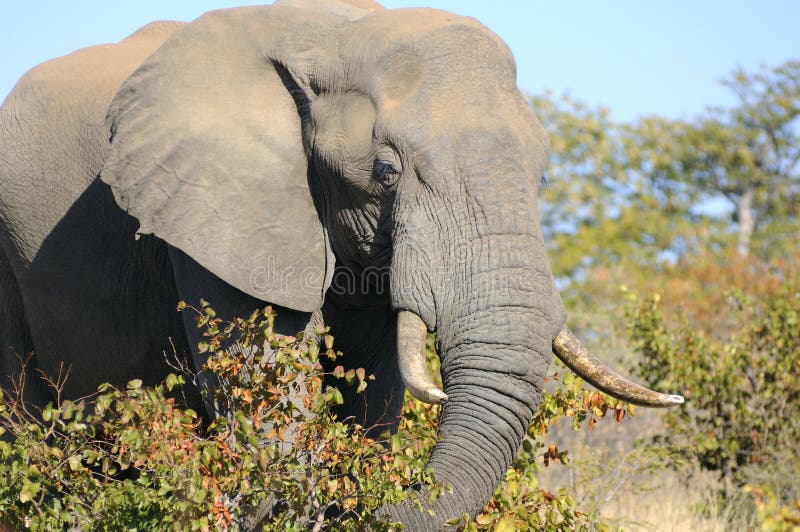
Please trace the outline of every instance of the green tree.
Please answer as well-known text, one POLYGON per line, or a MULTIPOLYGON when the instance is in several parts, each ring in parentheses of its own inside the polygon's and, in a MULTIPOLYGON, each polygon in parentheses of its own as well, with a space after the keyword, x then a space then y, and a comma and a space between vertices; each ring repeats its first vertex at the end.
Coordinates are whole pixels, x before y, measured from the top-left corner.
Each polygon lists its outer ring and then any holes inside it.
POLYGON ((542 223, 556 276, 581 281, 589 269, 628 262, 632 268, 646 267, 658 269, 664 262, 709 249, 719 252, 734 245, 740 257, 747 257, 754 245, 762 259, 779 254, 786 241, 800 239, 800 62, 794 61, 750 74, 738 69, 723 83, 736 93, 739 103, 730 109, 712 108, 697 118, 671 119, 654 116, 644 117, 629 125, 614 121, 608 109, 590 106, 567 95, 557 98, 549 93, 531 98, 532 107, 550 134, 552 148, 547 184, 542 193, 542 223))
POLYGON ((747 258, 755 244, 760 257, 766 258, 780 251, 783 240, 799 238, 798 219, 800 211, 800 61, 792 61, 753 73, 738 69, 722 83, 736 94, 739 103, 730 109, 709 108, 704 115, 692 120, 671 120, 649 116, 632 127, 628 139, 631 162, 665 201, 681 196, 690 213, 702 213, 704 204, 711 200, 722 200, 729 208, 715 212, 706 210, 703 214, 723 222, 726 215, 731 220, 716 237, 716 241, 732 241, 740 258, 747 258))
POLYGON ((549 249, 552 266, 557 276, 577 281, 584 280, 590 269, 628 263, 632 268, 659 267, 665 257, 677 257, 704 247, 697 235, 714 234, 706 226, 711 221, 691 211, 698 198, 687 185, 672 179, 667 184, 655 187, 647 160, 652 145, 639 139, 646 134, 660 142, 671 142, 675 135, 673 124, 665 121, 650 125, 660 127, 657 132, 615 122, 607 109, 588 105, 567 96, 556 99, 550 93, 532 98, 532 106, 550 135, 551 153, 547 184, 541 194, 542 226, 549 249))
POLYGON ((608 110, 589 106, 570 97, 556 98, 549 94, 532 98, 532 106, 550 133, 552 149, 547 186, 542 189, 542 222, 555 275, 568 283, 562 294, 571 317, 592 325, 594 337, 615 352, 626 353, 625 324, 636 352, 621 357, 653 387, 687 394, 687 403, 681 410, 667 412, 662 441, 681 457, 719 473, 737 500, 756 500, 749 518, 765 523, 797 523, 800 500, 796 478, 800 477, 800 464, 793 449, 800 436, 794 428, 800 425, 798 312, 800 235, 800 61, 748 73, 738 69, 723 83, 737 94, 736 104, 729 109, 713 108, 696 117, 675 120, 650 115, 627 125, 615 122, 608 110), (660 294, 660 298, 637 299, 626 319, 619 304, 621 287, 624 294, 660 294))

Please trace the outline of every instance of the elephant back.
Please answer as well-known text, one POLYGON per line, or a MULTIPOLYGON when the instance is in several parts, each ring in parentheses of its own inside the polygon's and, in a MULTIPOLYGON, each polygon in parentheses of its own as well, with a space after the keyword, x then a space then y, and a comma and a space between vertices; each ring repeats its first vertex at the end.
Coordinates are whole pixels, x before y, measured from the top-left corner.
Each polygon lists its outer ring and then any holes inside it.
POLYGON ((43 241, 70 207, 100 173, 108 145, 108 134, 104 124, 108 105, 126 78, 171 35, 184 24, 179 22, 155 22, 142 28, 119 43, 85 48, 68 55, 45 62, 27 72, 10 93, 0 109, 0 220, 11 238, 5 244, 16 248, 13 253, 27 263, 33 260, 43 241))

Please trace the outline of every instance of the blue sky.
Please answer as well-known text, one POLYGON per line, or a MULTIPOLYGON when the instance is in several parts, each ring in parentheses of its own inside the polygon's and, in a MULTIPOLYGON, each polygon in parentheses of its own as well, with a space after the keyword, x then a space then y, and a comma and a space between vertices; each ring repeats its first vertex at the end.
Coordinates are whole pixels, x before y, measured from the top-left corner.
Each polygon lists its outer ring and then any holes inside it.
MULTIPOLYGON (((717 81, 739 65, 750 71, 762 63, 774 65, 800 57, 800 2, 789 0, 742 1, 736 0, 582 1, 567 2, 448 0, 385 0, 386 7, 430 6, 475 17, 497 33, 510 45, 518 63, 518 84, 528 92, 537 93, 549 89, 559 94, 568 90, 575 98, 609 107, 617 119, 629 121, 643 114, 659 114, 673 118, 696 115, 709 105, 731 105, 734 99, 717 81)), ((119 40, 149 21, 167 18, 189 21, 209 9, 256 2, 233 2, 225 0, 138 0, 134 2, 67 0, 2 0, 0 7, 0 98, 4 98, 18 78, 29 68, 42 61, 88 45, 119 40)))

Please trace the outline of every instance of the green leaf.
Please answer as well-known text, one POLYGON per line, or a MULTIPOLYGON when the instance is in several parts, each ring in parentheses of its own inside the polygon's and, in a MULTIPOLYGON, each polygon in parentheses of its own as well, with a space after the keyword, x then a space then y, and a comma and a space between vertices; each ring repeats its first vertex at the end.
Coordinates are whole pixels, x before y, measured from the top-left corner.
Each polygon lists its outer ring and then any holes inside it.
POLYGON ((73 455, 68 458, 68 462, 69 466, 72 471, 79 471, 83 469, 82 461, 81 456, 73 455))
POLYGON ((530 453, 533 452, 533 445, 529 439, 525 438, 523 441, 523 448, 526 452, 530 453))
POLYGON ((397 433, 391 436, 391 446, 392 452, 396 452, 400 451, 403 447, 403 442, 400 434, 397 433))
POLYGON ((32 482, 27 479, 25 479, 19 494, 19 498, 20 502, 24 503, 29 502, 35 498, 40 492, 41 484, 37 482, 32 482))

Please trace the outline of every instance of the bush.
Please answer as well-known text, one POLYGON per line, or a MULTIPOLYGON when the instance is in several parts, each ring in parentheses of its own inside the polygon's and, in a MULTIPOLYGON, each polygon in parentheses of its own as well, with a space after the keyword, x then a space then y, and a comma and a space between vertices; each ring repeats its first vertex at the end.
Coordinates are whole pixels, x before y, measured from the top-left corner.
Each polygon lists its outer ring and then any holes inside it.
MULTIPOLYGON (((0 518, 15 529, 49 530, 75 526, 90 529, 204 530, 254 526, 259 519, 266 530, 385 529, 390 525, 377 522, 371 512, 380 505, 404 499, 409 485, 421 486, 433 499, 440 491, 424 468, 435 439, 439 408, 407 399, 397 434, 368 439, 365 428, 337 418, 330 412, 343 398, 338 388, 324 384, 328 377, 363 391, 373 378, 359 369, 346 371, 339 365, 327 376, 323 371, 320 358, 339 358, 328 330, 318 330, 312 335, 280 336, 273 331, 274 314, 270 308, 225 323, 207 303, 195 310, 198 326, 206 329, 201 349, 211 354, 206 368, 216 374, 221 384, 212 392, 220 417, 204 428, 197 413, 180 406, 174 396, 186 380, 198 377, 182 368, 153 389, 134 379, 122 390, 103 384, 95 396, 77 403, 62 399, 38 412, 20 402, 22 382, 12 394, 0 395, 0 429, 9 441, 0 442, 0 518), (241 349, 227 351, 220 347, 231 337, 239 338, 241 349)), ((566 415, 577 428, 582 420, 609 416, 621 422, 628 407, 584 388, 579 378, 569 373, 551 377, 561 383, 554 393, 546 394, 519 457, 481 516, 463 523, 465 530, 531 528, 568 529, 593 527, 597 517, 580 513, 567 493, 551 494, 539 489, 535 474, 541 462, 566 462, 568 453, 541 442, 550 425, 566 415)), ((435 370, 438 363, 430 343, 429 358, 435 370)), ((57 394, 62 382, 52 382, 57 394)))
POLYGON ((668 325, 660 307, 660 295, 634 301, 629 312, 629 337, 642 357, 635 370, 650 384, 658 388, 682 390, 688 402, 682 408, 665 412, 667 432, 658 439, 696 462, 701 468, 718 472, 728 492, 752 483, 756 489, 776 494, 780 502, 788 504, 800 497, 800 463, 795 448, 800 438, 800 285, 796 279, 786 277, 767 297, 755 299, 740 289, 726 292, 727 307, 736 324, 721 335, 716 331, 706 331, 684 316, 674 325, 668 325))
POLYGON ((800 528, 800 497, 792 502, 784 504, 780 503, 774 492, 768 488, 759 488, 748 486, 746 490, 754 495, 757 514, 757 518, 761 529, 767 532, 797 532, 800 528))

